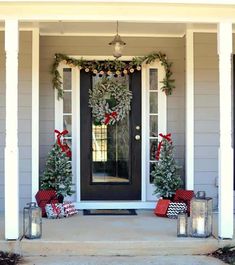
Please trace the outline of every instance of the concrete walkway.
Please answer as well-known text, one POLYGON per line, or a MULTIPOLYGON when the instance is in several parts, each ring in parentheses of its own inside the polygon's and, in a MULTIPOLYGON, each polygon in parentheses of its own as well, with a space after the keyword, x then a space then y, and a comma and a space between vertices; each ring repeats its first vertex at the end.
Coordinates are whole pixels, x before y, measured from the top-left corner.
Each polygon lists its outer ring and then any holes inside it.
POLYGON ((50 265, 144 265, 203 265, 219 265, 226 264, 221 261, 211 257, 201 256, 161 256, 139 257, 119 257, 115 256, 109 257, 100 256, 92 257, 88 256, 84 257, 80 256, 51 256, 49 257, 45 256, 43 257, 38 256, 34 257, 29 257, 25 258, 25 265, 45 265, 43 264, 50 265))

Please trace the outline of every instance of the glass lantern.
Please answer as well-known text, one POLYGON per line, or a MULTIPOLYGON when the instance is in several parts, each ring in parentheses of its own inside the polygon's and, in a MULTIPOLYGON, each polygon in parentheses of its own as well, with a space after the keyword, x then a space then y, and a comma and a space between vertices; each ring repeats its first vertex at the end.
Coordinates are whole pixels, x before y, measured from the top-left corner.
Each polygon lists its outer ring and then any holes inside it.
POLYGON ((187 237, 188 235, 187 231, 188 227, 187 217, 188 219, 187 213, 180 213, 178 214, 177 225, 177 237, 187 237))
POLYGON ((194 237, 206 238, 212 235, 212 221, 213 215, 212 217, 213 211, 212 213, 213 205, 213 199, 205 196, 205 192, 201 191, 199 191, 196 195, 191 201, 191 207, 190 211, 191 221, 191 236, 194 237))
POLYGON ((122 56, 122 52, 124 47, 126 44, 121 38, 121 37, 118 33, 118 20, 117 23, 116 34, 114 38, 114 39, 108 44, 112 46, 114 51, 113 52, 113 56, 116 58, 118 58, 122 56))
POLYGON ((42 215, 41 208, 36 206, 36 203, 32 202, 31 203, 27 203, 28 206, 24 207, 23 212, 23 229, 25 238, 32 239, 41 238, 42 232, 42 215))

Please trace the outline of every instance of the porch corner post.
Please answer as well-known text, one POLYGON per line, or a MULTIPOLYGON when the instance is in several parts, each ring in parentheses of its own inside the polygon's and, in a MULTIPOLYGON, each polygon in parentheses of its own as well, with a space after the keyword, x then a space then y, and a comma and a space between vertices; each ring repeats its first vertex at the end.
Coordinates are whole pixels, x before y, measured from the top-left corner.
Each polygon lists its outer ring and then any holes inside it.
POLYGON ((19 161, 18 138, 18 59, 19 39, 18 20, 14 19, 5 20, 5 41, 6 63, 6 131, 5 154, 5 239, 10 240, 16 240, 19 236, 19 161))
POLYGON ((218 40, 217 40, 219 60, 219 95, 220 115, 220 136, 219 159, 219 209, 218 232, 219 238, 226 239, 233 239, 233 167, 233 159, 232 136, 232 108, 231 104, 232 98, 232 89, 231 85, 232 75, 231 69, 232 41, 232 23, 228 22, 220 22, 218 25, 218 40))
POLYGON ((193 30, 187 28, 186 33, 186 98, 185 107, 186 105, 185 113, 186 117, 185 142, 186 140, 185 146, 186 166, 185 170, 186 178, 186 189, 190 190, 194 190, 194 47, 193 30))

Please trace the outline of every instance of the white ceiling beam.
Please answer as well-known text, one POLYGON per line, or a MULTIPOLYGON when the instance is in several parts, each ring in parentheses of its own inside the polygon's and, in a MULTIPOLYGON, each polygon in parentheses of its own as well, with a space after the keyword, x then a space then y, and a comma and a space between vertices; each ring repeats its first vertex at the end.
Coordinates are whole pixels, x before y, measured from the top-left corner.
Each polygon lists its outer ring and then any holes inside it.
POLYGON ((29 3, 31 2, 15 3, 13 9, 11 3, 4 3, 0 2, 0 15, 3 19, 10 18, 17 18, 25 21, 36 20, 53 21, 57 20, 70 21, 114 21, 118 20, 122 22, 157 22, 192 23, 196 22, 205 23, 217 23, 221 21, 230 21, 235 22, 235 5, 220 5, 219 8, 215 5, 196 5, 175 4, 143 3, 131 3, 125 2, 121 3, 109 2, 103 3, 79 2, 75 3, 69 2, 45 2, 29 3))
MULTIPOLYGON (((51 33, 41 32, 40 35, 43 36, 71 36, 90 37, 112 37, 116 34, 112 33, 97 33, 93 32, 89 33, 62 33, 64 34, 56 33, 51 33)), ((168 37, 172 38, 183 37, 185 33, 175 34, 151 34, 145 33, 147 34, 138 33, 134 33, 132 34, 121 34, 122 37, 143 37, 149 38, 152 37, 164 37, 168 38, 168 37)))
MULTIPOLYGON (((190 4, 190 5, 194 4, 213 5, 234 5, 234 0, 222 0, 224 1, 218 0, 145 0, 145 3, 160 3, 167 4, 165 3, 176 4, 190 4)), ((93 3, 140 3, 144 1, 142 0, 41 0, 39 1, 44 3, 49 2, 57 2, 59 3, 63 2, 82 3, 86 2, 93 3)), ((38 0, 1 0, 1 2, 10 3, 17 3, 24 2, 31 3, 38 2, 38 0)))

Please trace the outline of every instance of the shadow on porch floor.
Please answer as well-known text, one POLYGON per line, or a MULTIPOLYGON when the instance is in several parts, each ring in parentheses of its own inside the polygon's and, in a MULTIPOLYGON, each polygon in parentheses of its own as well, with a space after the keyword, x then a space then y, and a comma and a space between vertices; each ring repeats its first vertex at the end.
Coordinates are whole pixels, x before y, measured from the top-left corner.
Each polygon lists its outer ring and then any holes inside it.
MULTIPOLYGON (((137 216, 83 216, 80 210, 79 215, 68 218, 51 220, 43 218, 43 234, 41 239, 37 240, 30 240, 24 239, 19 243, 6 242, 4 239, 4 219, 2 214, 0 221, 1 228, 0 235, 0 249, 12 249, 23 254, 35 254, 55 255, 59 254, 82 255, 165 255, 200 254, 207 253, 218 248, 219 246, 229 244, 235 244, 235 241, 219 241, 213 237, 207 239, 187 238, 177 238, 176 233, 177 220, 157 217, 150 210, 140 210, 137 216)), ((214 234, 217 235, 217 216, 215 213, 214 218, 214 234)))

